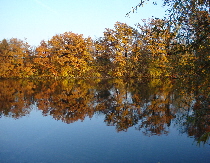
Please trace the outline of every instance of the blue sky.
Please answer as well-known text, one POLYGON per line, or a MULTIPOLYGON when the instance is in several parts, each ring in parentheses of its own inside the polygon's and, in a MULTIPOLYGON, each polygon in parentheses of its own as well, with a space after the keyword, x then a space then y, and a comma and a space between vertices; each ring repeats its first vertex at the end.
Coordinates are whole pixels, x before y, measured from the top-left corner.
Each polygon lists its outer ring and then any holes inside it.
POLYGON ((4 39, 17 38, 24 40, 26 38, 28 43, 33 46, 38 46, 41 40, 49 40, 52 36, 66 32, 71 31, 75 33, 82 34, 86 37, 90 36, 94 39, 103 36, 104 28, 113 28, 116 21, 118 21, 133 26, 137 23, 141 22, 141 19, 145 19, 150 18, 153 16, 158 17, 163 17, 165 13, 165 8, 162 7, 162 0, 157 0, 158 4, 156 6, 151 3, 145 4, 143 8, 139 8, 137 13, 131 14, 129 18, 125 17, 126 13, 130 11, 132 7, 138 4, 141 0, 0 0, 0 19, 1 23, 0 30, 0 40, 4 39))

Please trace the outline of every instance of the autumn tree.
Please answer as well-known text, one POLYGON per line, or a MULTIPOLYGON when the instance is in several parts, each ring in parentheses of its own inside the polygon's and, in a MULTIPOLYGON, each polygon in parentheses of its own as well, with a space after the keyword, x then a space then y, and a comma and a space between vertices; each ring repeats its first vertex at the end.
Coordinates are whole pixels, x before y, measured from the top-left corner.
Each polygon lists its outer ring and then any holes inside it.
POLYGON ((104 61, 106 60, 105 64, 109 64, 109 75, 117 77, 130 76, 135 75, 130 72, 135 71, 136 65, 134 62, 137 62, 139 53, 138 49, 141 44, 141 42, 138 38, 138 31, 135 29, 129 26, 125 23, 116 22, 113 29, 106 28, 104 32, 104 36, 103 39, 96 43, 99 43, 101 47, 98 46, 96 47, 101 49, 99 52, 96 48, 99 60, 99 61, 103 60, 104 61))
POLYGON ((93 59, 91 55, 92 47, 92 39, 90 38, 83 38, 83 35, 79 35, 71 32, 65 32, 64 34, 56 35, 51 38, 48 42, 49 50, 51 61, 56 71, 54 72, 54 76, 61 76, 68 77, 66 76, 72 77, 83 76, 88 75, 91 69, 91 64, 93 59))
POLYGON ((18 39, 14 38, 13 38, 9 40, 3 39, 0 43, 0 76, 5 78, 12 77, 22 78, 25 77, 29 77, 33 75, 34 71, 30 58, 31 54, 32 56, 32 51, 30 45, 28 45, 28 43, 18 39))
POLYGON ((107 43, 104 38, 105 37, 99 37, 101 38, 97 38, 94 42, 94 59, 95 57, 94 62, 95 68, 94 68, 102 77, 106 77, 110 76, 110 72, 113 66, 113 64, 110 59, 110 55, 107 49, 108 49, 108 47, 107 43))
MULTIPOLYGON (((210 4, 208 0, 181 0, 183 1, 177 0, 172 1, 170 0, 163 0, 163 6, 167 6, 167 13, 166 20, 169 20, 167 24, 171 27, 171 29, 176 35, 177 45, 174 49, 174 54, 179 56, 183 55, 181 64, 180 68, 187 71, 181 73, 188 73, 190 70, 190 74, 204 74, 208 75, 209 73, 210 62, 209 59, 209 32, 210 28, 209 23, 209 10, 210 4), (183 44, 180 47, 179 44, 183 44)), ((128 15, 137 10, 144 5, 148 1, 152 0, 141 0, 140 3, 133 7, 133 10, 126 14, 128 15)), ((156 1, 151 1, 155 4, 157 4, 156 1)))
POLYGON ((36 69, 36 75, 41 76, 52 76, 56 73, 56 69, 55 68, 51 62, 52 61, 51 57, 50 48, 49 50, 49 45, 44 41, 45 40, 41 41, 39 46, 36 49, 36 54, 33 58, 34 65, 36 69))
POLYGON ((148 21, 144 20, 143 19, 144 25, 138 24, 139 32, 140 32, 139 39, 143 41, 141 48, 146 50, 142 53, 146 53, 147 54, 143 56, 147 58, 146 59, 148 67, 147 66, 148 70, 149 76, 156 77, 167 76, 171 76, 171 72, 173 68, 174 63, 175 59, 171 57, 172 49, 171 44, 175 42, 174 35, 174 33, 170 30, 170 26, 168 26, 167 21, 160 19, 149 19, 148 21))

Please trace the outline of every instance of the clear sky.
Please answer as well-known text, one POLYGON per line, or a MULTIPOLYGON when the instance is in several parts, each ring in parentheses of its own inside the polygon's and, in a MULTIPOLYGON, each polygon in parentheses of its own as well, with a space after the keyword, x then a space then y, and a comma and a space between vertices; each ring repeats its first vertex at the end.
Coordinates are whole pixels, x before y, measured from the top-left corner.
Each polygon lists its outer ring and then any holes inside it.
POLYGON ((138 9, 138 12, 130 15, 131 18, 125 17, 126 13, 130 11, 132 7, 137 5, 141 0, 0 0, 0 40, 5 39, 16 38, 24 40, 25 37, 28 43, 33 46, 38 46, 41 40, 49 40, 53 36, 57 34, 61 34, 65 32, 71 31, 75 33, 82 34, 86 37, 90 36, 94 39, 103 36, 104 28, 113 28, 116 21, 118 21, 133 26, 137 23, 141 22, 141 19, 145 19, 150 18, 153 16, 160 18, 164 16, 165 12, 165 8, 162 7, 162 0, 155 0, 159 4, 154 6, 151 2, 138 9))

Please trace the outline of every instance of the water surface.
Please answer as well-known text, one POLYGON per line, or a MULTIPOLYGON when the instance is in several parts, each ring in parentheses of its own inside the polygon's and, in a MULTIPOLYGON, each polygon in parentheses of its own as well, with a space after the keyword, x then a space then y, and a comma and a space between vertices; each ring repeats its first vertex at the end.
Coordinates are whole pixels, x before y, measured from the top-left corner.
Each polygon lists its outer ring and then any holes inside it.
POLYGON ((149 80, 137 79, 128 80, 120 79, 106 79, 85 80, 74 79, 70 80, 0 80, 0 128, 1 132, 0 137, 0 162, 147 162, 154 162, 158 163, 171 162, 209 162, 210 156, 210 145, 209 141, 210 129, 209 119, 210 115, 209 84, 207 80, 184 80, 166 79, 162 80, 158 79, 149 80))

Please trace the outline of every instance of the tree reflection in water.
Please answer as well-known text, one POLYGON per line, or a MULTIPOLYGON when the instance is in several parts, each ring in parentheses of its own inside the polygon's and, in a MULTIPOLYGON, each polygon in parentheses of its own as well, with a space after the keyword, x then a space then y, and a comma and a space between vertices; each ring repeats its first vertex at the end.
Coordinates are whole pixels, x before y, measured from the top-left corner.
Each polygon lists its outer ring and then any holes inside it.
POLYGON ((159 79, 132 79, 128 80, 122 79, 108 79, 86 80, 73 79, 53 80, 38 80, 34 81, 26 80, 0 80, 0 116, 12 117, 16 119, 29 114, 32 109, 30 106, 34 103, 44 116, 51 116, 56 120, 60 120, 66 123, 73 123, 79 120, 83 121, 87 116, 91 117, 95 114, 105 114, 104 122, 109 126, 116 126, 116 132, 127 131, 130 127, 135 126, 137 130, 141 130, 146 136, 168 134, 172 120, 179 129, 180 127, 180 132, 185 133, 194 138, 197 143, 208 143, 210 132, 210 112, 209 81, 197 77, 188 79, 172 79, 168 78, 163 80, 159 79))

